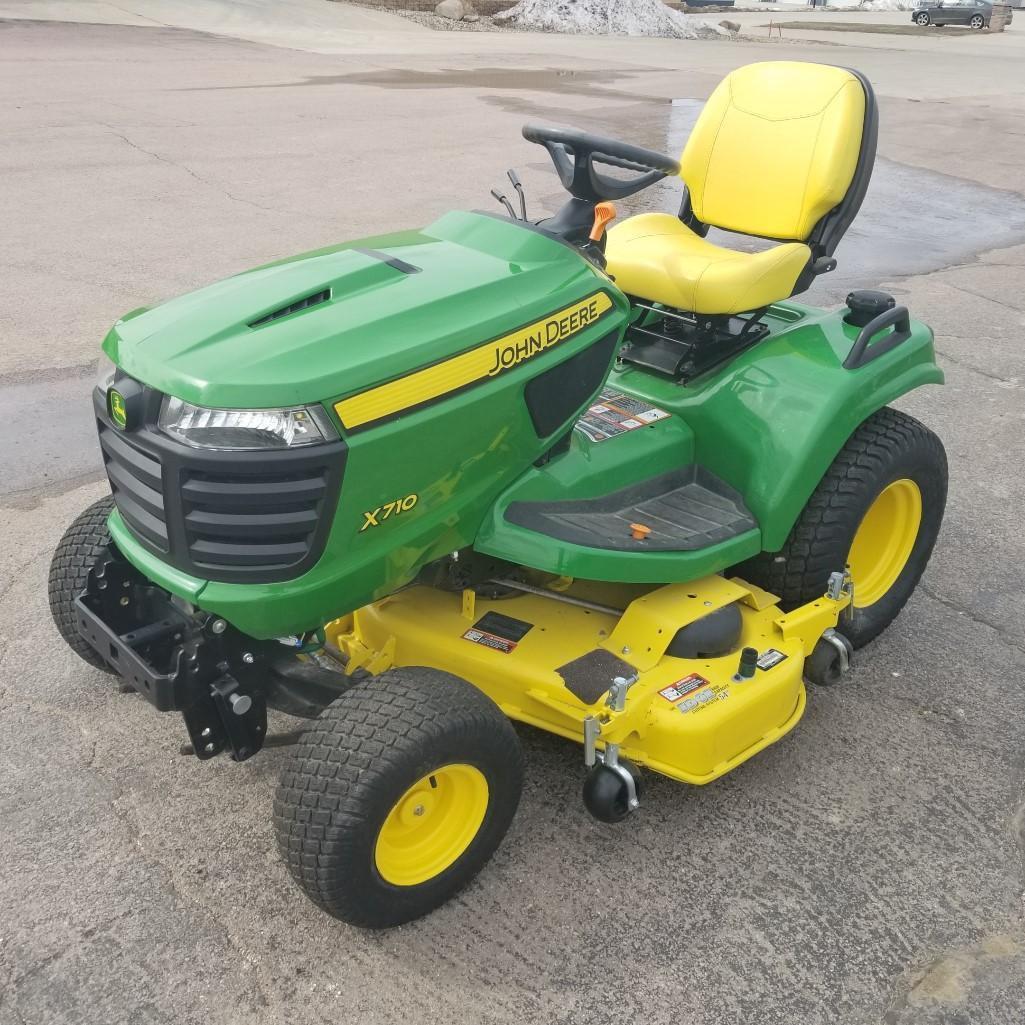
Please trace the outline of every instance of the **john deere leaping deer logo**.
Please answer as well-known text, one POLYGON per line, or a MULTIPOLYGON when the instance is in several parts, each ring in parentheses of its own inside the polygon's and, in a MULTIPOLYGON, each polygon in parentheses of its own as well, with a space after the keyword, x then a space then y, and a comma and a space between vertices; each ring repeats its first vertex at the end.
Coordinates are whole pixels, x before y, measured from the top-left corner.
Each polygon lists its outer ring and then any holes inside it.
POLYGON ((127 412, 124 398, 121 393, 114 389, 111 389, 108 394, 108 403, 110 416, 114 425, 122 430, 126 428, 127 424, 127 412))

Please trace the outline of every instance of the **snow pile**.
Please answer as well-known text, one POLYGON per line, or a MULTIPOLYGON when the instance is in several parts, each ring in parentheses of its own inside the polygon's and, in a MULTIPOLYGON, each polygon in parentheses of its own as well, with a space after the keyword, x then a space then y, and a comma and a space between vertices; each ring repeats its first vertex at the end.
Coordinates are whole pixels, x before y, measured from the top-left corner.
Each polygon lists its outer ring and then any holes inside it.
POLYGON ((915 0, 866 0, 858 9, 874 12, 882 12, 911 11, 916 5, 915 0))
POLYGON ((520 29, 580 34, 643 36, 696 39, 727 37, 731 34, 715 23, 670 9, 660 0, 522 0, 512 8, 495 14, 495 20, 507 20, 520 29))

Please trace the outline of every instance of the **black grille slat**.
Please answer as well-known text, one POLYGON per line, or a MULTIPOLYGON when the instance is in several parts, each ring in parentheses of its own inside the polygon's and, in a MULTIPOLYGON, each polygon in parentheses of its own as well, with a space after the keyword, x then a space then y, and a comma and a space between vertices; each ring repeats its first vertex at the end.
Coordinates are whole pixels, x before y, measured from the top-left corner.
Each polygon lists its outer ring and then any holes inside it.
POLYGON ((162 522, 164 518, 163 498, 161 492, 150 487, 132 475, 124 466, 113 460, 107 460, 106 467, 108 477, 115 491, 127 493, 133 501, 162 522))
POLYGON ((299 479, 286 478, 234 480, 228 479, 214 480, 195 477, 183 482, 181 489, 183 499, 198 505, 250 509, 255 506, 285 505, 290 506, 319 500, 325 494, 327 486, 326 479, 322 476, 299 479))
POLYGON ((318 521, 318 515, 315 507, 284 512, 254 514, 217 512, 198 508, 186 514, 185 521, 187 530, 198 535, 217 537, 255 537, 288 536, 302 540, 313 531, 318 521))
POLYGON ((132 475, 159 493, 162 489, 161 466, 159 461, 129 444, 113 430, 100 427, 100 444, 107 458, 125 467, 132 475))
POLYGON ((190 552, 196 564, 219 566, 274 566, 278 567, 291 565, 299 561, 308 551, 306 542, 264 543, 254 543, 236 544, 200 540, 190 544, 190 552))
POLYGON ((165 552, 169 549, 169 541, 166 523, 149 512, 133 500, 128 493, 115 488, 113 492, 115 503, 123 519, 129 527, 165 552))

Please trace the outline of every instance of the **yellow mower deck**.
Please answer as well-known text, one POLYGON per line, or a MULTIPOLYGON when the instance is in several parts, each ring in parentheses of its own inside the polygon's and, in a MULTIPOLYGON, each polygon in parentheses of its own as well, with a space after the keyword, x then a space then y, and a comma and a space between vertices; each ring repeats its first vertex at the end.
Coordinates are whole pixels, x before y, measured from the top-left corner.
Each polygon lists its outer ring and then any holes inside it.
POLYGON ((625 611, 621 614, 568 604, 549 595, 525 593, 486 601, 470 590, 461 594, 418 585, 368 606, 328 626, 328 638, 348 657, 350 672, 361 666, 376 674, 392 667, 427 665, 468 680, 493 699, 507 716, 582 743, 585 718, 596 717, 601 729, 597 745, 619 744, 622 756, 679 781, 700 785, 718 778, 787 733, 799 720, 805 707, 804 662, 826 629, 834 627, 850 599, 823 597, 788 614, 781 613, 774 596, 741 580, 711 576, 702 580, 653 588, 559 580, 545 585, 563 595, 625 611), (738 650, 724 658, 684 659, 665 654, 678 629, 736 601, 742 615, 742 634, 738 650), (587 656, 596 667, 616 664, 610 655, 624 664, 620 676, 636 676, 621 712, 606 706, 607 684, 598 673, 582 686, 588 663, 569 665, 587 656), (757 649, 760 663, 752 679, 736 679, 741 647, 757 649))

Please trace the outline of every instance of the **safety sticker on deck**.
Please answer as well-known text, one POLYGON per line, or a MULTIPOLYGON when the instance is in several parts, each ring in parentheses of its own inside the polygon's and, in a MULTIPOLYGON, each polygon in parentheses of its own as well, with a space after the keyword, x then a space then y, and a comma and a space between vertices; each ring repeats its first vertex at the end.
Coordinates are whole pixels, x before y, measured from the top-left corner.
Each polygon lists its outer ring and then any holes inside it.
POLYGON ((496 612, 488 612, 463 634, 461 638, 507 654, 516 648, 518 643, 534 625, 496 612))
POLYGON ((659 691, 660 695, 670 702, 678 702, 688 694, 708 684, 710 682, 698 674, 694 673, 659 691))
POLYGON ((668 418, 671 414, 646 402, 606 387, 601 393, 597 402, 590 406, 574 427, 592 442, 600 442, 668 418))
POLYGON ((785 653, 777 649, 771 648, 760 654, 756 662, 757 667, 762 670, 768 670, 779 664, 788 657, 785 653))

